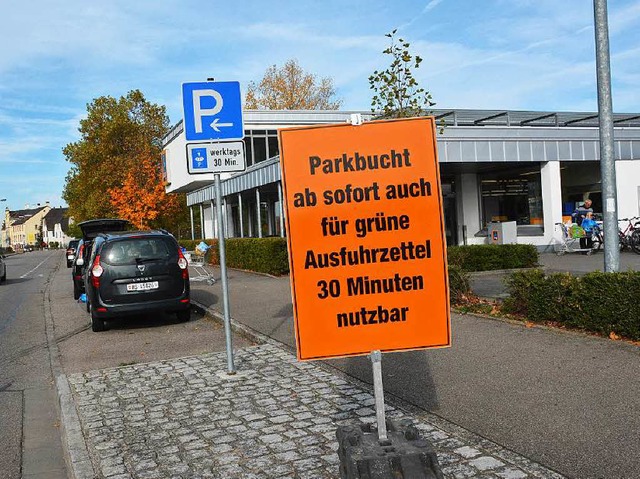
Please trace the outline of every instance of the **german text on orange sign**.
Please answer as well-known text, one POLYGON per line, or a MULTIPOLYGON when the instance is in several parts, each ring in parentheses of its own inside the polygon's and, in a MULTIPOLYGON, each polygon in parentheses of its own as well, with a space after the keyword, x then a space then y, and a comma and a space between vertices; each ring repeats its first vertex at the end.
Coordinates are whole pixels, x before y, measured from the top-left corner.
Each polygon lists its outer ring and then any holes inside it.
POLYGON ((283 129, 279 131, 281 163, 287 218, 287 231, 298 358, 303 360, 365 354, 374 350, 391 351, 450 346, 450 317, 448 279, 439 175, 433 117, 400 120, 374 121, 358 125, 338 125, 283 129))

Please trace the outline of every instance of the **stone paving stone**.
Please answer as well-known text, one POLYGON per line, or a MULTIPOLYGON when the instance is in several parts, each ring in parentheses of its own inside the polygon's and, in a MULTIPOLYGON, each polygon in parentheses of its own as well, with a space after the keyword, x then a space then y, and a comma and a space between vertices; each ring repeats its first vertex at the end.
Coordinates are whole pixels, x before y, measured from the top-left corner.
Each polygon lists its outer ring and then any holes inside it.
MULTIPOLYGON (((95 462, 96 479, 194 478, 259 479, 283 478, 339 478, 336 433, 337 425, 358 423, 376 424, 374 398, 370 389, 316 363, 299 363, 292 354, 271 344, 235 350, 235 362, 240 374, 231 378, 219 373, 226 370, 226 353, 218 353, 76 374, 69 377, 90 455, 95 462)), ((559 475, 529 460, 428 413, 387 403, 387 418, 410 417, 423 437, 433 443, 446 478, 524 479, 529 478, 562 479, 559 475)))

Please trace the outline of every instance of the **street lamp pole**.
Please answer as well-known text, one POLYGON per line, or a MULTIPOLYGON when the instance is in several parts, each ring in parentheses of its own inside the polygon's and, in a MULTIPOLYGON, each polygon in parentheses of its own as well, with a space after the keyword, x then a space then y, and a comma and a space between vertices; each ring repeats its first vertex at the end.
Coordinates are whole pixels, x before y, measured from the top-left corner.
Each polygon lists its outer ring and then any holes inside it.
POLYGON ((594 0, 595 34, 599 124, 600 158, 602 185, 602 198, 604 218, 605 253, 604 260, 605 272, 619 272, 620 253, 617 239, 618 235, 616 177, 614 153, 614 136, 611 85, 608 26, 607 13, 607 0, 594 0))

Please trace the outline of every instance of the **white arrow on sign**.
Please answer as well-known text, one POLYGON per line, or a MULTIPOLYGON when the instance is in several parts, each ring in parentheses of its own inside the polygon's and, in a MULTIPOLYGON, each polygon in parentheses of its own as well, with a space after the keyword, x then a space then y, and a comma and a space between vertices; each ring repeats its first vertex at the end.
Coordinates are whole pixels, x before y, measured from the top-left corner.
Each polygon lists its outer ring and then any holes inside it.
POLYGON ((233 125, 233 123, 219 123, 219 118, 216 118, 210 125, 213 129, 214 131, 219 132, 220 132, 219 126, 220 127, 232 127, 233 125))

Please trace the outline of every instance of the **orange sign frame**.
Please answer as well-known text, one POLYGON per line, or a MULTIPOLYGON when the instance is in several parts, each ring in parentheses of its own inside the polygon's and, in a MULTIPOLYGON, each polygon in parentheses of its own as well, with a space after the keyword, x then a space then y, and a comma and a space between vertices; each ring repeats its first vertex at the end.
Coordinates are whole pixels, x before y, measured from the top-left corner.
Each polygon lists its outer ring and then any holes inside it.
POLYGON ((375 349, 386 352, 451 346, 449 291, 441 189, 433 116, 409 119, 372 121, 359 125, 342 124, 279 129, 280 159, 285 205, 292 294, 298 359, 305 360, 368 354, 375 349))

